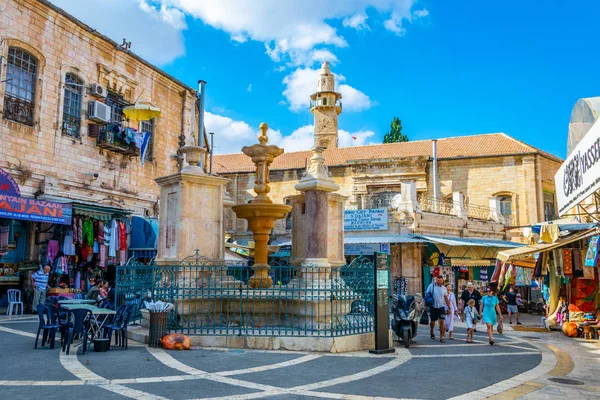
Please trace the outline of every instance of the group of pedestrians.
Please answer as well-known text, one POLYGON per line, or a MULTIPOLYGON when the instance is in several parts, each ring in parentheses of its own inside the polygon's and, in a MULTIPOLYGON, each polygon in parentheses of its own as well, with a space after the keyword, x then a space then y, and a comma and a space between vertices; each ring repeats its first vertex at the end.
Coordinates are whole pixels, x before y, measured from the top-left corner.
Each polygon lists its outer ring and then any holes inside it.
MULTIPOLYGON (((444 285, 444 279, 440 274, 426 291, 426 298, 431 298, 429 307, 430 323, 430 335, 432 340, 436 338, 434 333, 436 322, 439 324, 440 342, 445 343, 445 333, 448 332, 448 337, 453 340, 454 318, 459 316, 459 311, 463 311, 467 328, 467 343, 473 343, 473 335, 476 330, 478 321, 482 321, 487 330, 490 346, 495 344, 493 336, 495 324, 502 323, 503 319, 498 298, 490 286, 483 297, 470 281, 461 295, 460 310, 450 284, 444 285)), ((517 324, 521 324, 518 319, 517 297, 512 286, 503 298, 509 304, 509 319, 512 324, 512 315, 514 312, 517 324)))

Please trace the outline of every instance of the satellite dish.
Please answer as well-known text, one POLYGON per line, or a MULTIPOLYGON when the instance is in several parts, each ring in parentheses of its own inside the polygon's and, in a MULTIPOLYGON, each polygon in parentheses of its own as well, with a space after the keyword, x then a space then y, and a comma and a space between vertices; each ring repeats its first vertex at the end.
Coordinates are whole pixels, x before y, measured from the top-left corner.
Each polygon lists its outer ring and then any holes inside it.
POLYGON ((569 125, 567 151, 567 156, 570 155, 577 145, 594 124, 600 115, 600 97, 595 97, 591 98, 582 98, 577 101, 572 111, 569 125))

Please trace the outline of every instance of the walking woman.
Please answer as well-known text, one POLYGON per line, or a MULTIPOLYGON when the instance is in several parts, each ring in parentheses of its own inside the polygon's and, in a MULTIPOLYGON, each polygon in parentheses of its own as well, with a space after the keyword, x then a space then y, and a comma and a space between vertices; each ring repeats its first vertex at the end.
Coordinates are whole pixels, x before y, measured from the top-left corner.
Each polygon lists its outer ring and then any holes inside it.
POLYGON ((497 314, 501 322, 502 320, 502 316, 499 305, 499 300, 494 294, 492 289, 488 287, 486 292, 486 296, 483 297, 481 301, 480 312, 482 316, 482 321, 487 326, 487 330, 489 338, 489 344, 494 346, 493 333, 493 328, 497 321, 497 314))
POLYGON ((449 307, 446 304, 445 308, 451 312, 445 314, 445 324, 446 330, 449 335, 449 339, 453 339, 453 335, 454 319, 458 313, 458 309, 455 295, 452 288, 452 284, 448 284, 446 287, 448 295, 449 307))

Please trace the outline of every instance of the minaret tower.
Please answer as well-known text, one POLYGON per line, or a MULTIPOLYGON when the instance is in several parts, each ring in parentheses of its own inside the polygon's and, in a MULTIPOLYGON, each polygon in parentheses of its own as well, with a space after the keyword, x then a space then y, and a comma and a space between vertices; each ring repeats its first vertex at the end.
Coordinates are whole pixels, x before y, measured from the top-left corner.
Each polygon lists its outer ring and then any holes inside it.
POLYGON ((311 102, 311 111, 314 116, 314 147, 329 148, 338 148, 338 116, 342 111, 342 103, 339 101, 342 97, 341 93, 335 92, 335 80, 334 76, 331 72, 328 62, 324 61, 321 67, 319 78, 317 84, 317 92, 310 96, 311 102))

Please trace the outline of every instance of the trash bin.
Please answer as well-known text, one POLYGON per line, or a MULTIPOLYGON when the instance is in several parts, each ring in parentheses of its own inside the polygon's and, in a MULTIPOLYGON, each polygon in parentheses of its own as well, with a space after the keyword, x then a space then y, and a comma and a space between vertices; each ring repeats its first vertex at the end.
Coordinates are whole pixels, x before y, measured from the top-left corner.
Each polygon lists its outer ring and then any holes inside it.
POLYGON ((163 347, 160 341, 164 336, 168 334, 168 326, 169 312, 154 312, 150 311, 149 330, 149 340, 148 345, 151 347, 163 347))
POLYGON ((110 339, 95 339, 94 342, 94 351, 97 352, 104 352, 109 350, 110 346, 110 339))

